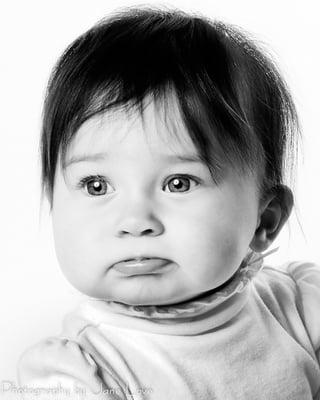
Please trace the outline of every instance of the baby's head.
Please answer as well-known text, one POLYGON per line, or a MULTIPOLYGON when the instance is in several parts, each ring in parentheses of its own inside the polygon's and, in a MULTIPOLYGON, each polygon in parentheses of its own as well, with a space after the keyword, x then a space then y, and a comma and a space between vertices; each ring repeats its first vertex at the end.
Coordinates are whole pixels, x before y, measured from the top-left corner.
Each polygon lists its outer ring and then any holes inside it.
POLYGON ((284 184, 284 169, 288 167, 288 149, 294 149, 296 120, 295 109, 285 85, 273 64, 238 29, 174 11, 133 9, 103 20, 71 44, 59 60, 50 80, 44 108, 41 144, 43 193, 47 195, 51 206, 56 253, 64 274, 74 286, 89 296, 131 304, 169 304, 186 300, 222 285, 236 272, 249 250, 264 251, 272 243, 290 214, 293 201, 292 193, 284 184), (124 261, 139 257, 152 258, 141 263, 124 261))

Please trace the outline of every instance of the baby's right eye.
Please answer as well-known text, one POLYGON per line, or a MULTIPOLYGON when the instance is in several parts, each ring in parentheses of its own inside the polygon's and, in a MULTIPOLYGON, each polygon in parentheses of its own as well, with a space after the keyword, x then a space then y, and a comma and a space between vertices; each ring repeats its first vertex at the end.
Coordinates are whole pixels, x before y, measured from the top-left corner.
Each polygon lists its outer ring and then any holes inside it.
POLYGON ((77 185, 78 188, 85 189, 87 193, 91 196, 101 196, 107 194, 107 185, 110 185, 109 184, 103 176, 98 175, 92 176, 93 175, 82 178, 77 185))

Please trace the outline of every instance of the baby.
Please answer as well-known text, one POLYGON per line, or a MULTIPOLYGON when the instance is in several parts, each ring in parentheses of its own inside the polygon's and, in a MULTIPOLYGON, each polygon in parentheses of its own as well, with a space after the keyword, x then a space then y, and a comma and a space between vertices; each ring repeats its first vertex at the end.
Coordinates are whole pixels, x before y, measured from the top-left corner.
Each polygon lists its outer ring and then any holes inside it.
POLYGON ((289 217, 293 204, 293 193, 284 183, 284 172, 290 169, 297 139, 297 117, 292 99, 276 67, 250 39, 236 28, 179 11, 139 8, 123 11, 101 21, 71 44, 58 61, 49 83, 44 107, 41 143, 43 193, 50 201, 57 258, 65 275, 74 287, 89 297, 65 318, 62 333, 30 348, 21 357, 18 370, 19 384, 24 385, 26 398, 57 399, 211 400, 259 399, 294 400, 320 399, 320 268, 310 263, 290 262, 276 268, 263 265, 265 253, 289 217))

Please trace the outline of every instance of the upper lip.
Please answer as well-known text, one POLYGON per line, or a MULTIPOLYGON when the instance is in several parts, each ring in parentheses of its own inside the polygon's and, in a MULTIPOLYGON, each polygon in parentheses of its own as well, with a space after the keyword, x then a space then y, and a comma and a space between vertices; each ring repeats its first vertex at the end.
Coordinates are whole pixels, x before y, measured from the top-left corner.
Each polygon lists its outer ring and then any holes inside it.
POLYGON ((154 255, 142 254, 144 255, 139 255, 129 256, 120 260, 115 262, 114 264, 121 262, 127 261, 140 260, 148 258, 151 259, 162 259, 167 260, 167 259, 163 257, 159 257, 154 255))

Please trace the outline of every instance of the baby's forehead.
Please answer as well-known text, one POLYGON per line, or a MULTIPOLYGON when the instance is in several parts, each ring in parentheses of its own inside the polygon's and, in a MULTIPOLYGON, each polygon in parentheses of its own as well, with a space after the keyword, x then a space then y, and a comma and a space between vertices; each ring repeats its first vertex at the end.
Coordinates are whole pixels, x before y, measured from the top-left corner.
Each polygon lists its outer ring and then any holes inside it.
POLYGON ((122 108, 112 109, 92 117, 83 123, 73 137, 71 142, 68 147, 68 155, 71 156, 78 153, 98 152, 102 149, 113 151, 124 149, 130 153, 130 149, 148 146, 149 150, 156 153, 159 150, 164 151, 169 154, 186 153, 197 155, 198 152, 184 124, 180 113, 175 103, 168 100, 168 103, 151 101, 145 104, 143 111, 134 108, 126 109, 122 108), (133 141, 136 143, 133 148, 133 141))

